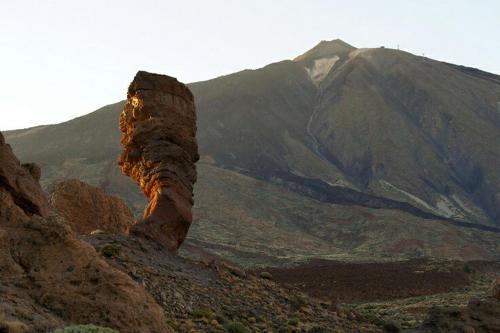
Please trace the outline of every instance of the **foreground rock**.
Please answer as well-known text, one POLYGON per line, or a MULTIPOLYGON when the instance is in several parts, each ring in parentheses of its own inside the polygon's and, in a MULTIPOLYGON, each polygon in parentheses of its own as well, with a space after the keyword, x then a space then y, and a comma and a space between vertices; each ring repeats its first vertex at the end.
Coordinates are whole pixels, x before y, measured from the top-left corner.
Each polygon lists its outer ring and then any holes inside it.
POLYGON ((0 132, 0 319, 9 322, 17 322, 19 327, 26 327, 28 332, 47 332, 66 323, 91 323, 114 328, 121 332, 168 332, 162 310, 145 290, 125 274, 113 268, 103 261, 89 244, 77 239, 76 235, 63 221, 51 214, 48 203, 37 181, 36 167, 32 165, 28 168, 21 165, 0 132))
POLYGON ((135 180, 150 201, 144 212, 144 218, 132 227, 132 232, 152 239, 171 250, 176 250, 182 243, 192 222, 193 186, 196 180, 195 162, 199 159, 197 143, 195 138, 196 130, 196 117, 193 95, 185 85, 171 77, 139 71, 128 89, 127 102, 120 117, 120 127, 124 149, 119 160, 122 172, 135 180))
POLYGON ((134 218, 132 213, 125 203, 119 198, 105 193, 102 189, 85 183, 75 179, 71 179, 62 181, 53 185, 50 191, 49 202, 65 220, 77 234, 89 234, 96 230, 101 230, 108 233, 127 234, 131 225, 134 223, 134 218))

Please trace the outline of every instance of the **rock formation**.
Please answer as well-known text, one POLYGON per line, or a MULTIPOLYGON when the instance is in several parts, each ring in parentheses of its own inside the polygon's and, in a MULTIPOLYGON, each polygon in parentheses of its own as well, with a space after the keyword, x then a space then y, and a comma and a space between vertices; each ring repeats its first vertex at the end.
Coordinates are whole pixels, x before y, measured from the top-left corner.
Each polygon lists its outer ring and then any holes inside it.
POLYGON ((131 232, 153 239, 170 250, 176 250, 182 243, 192 222, 193 186, 196 180, 196 170, 195 163, 199 158, 196 138, 196 117, 193 95, 187 87, 172 77, 139 71, 128 88, 127 102, 120 117, 120 127, 124 149, 119 160, 122 172, 135 180, 149 199, 149 203, 145 210, 143 219, 132 227, 131 232))
POLYGON ((134 218, 132 213, 122 199, 105 193, 102 189, 85 183, 75 179, 60 181, 50 188, 49 202, 65 220, 77 234, 89 234, 96 230, 101 230, 108 233, 121 234, 127 234, 130 227, 134 223, 134 218))
POLYGON ((31 216, 35 214, 43 216, 48 216, 50 209, 45 197, 38 183, 39 175, 39 167, 34 164, 26 164, 20 165, 19 161, 15 158, 9 145, 6 145, 3 135, 0 132, 0 185, 3 192, 11 198, 16 206, 23 210, 24 214, 31 216))
POLYGON ((0 319, 11 322, 17 322, 22 326, 26 325, 29 332, 48 332, 67 323, 91 323, 114 328, 122 332, 168 332, 162 310, 144 288, 133 281, 130 277, 107 264, 89 244, 78 239, 73 231, 59 218, 52 214, 48 203, 41 188, 36 179, 40 169, 33 164, 21 165, 0 132, 0 319))

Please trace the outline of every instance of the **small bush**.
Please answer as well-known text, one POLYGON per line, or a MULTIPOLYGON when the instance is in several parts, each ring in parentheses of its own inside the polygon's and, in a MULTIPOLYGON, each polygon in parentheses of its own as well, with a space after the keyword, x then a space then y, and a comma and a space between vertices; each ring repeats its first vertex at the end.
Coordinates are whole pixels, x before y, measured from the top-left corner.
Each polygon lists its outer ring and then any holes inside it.
POLYGON ((210 308, 204 307, 200 307, 202 308, 195 309, 192 313, 192 315, 196 318, 202 318, 211 319, 213 316, 213 314, 210 308))
POLYGON ((366 312, 368 313, 362 313, 362 318, 378 326, 383 326, 386 322, 385 320, 371 312, 366 312))
POLYGON ((470 266, 467 264, 465 264, 463 268, 463 269, 466 274, 470 274, 474 273, 474 269, 470 266))
POLYGON ((118 256, 121 250, 121 248, 119 245, 110 243, 103 246, 100 250, 101 254, 109 258, 118 256))
POLYGON ((227 332, 232 333, 251 333, 251 331, 245 326, 242 323, 238 322, 231 322, 226 328, 227 332))
POLYGON ((296 311, 305 306, 308 304, 305 296, 300 294, 296 294, 290 299, 291 305, 293 310, 296 311))
POLYGON ((308 333, 333 333, 333 331, 327 328, 321 327, 314 327, 310 329, 309 328, 308 333))
POLYGON ((398 324, 394 322, 386 322, 383 327, 383 332, 386 333, 397 333, 401 332, 401 328, 400 328, 399 324, 398 324))
POLYGON ((218 323, 223 325, 227 323, 228 320, 227 319, 224 315, 218 314, 215 316, 215 320, 216 319, 218 323))
POLYGON ((273 280, 271 279, 273 278, 271 273, 267 272, 261 272, 260 275, 261 278, 269 280, 273 280))
POLYGON ((118 333, 118 332, 109 328, 100 327, 92 325, 77 325, 75 326, 70 326, 53 331, 53 333, 118 333))

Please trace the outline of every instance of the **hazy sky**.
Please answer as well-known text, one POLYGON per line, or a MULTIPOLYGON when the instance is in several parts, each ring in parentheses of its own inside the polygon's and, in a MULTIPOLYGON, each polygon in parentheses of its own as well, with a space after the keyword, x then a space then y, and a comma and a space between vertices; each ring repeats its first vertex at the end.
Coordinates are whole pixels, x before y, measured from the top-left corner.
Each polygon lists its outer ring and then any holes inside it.
POLYGON ((127 86, 138 69, 173 75, 183 82, 204 80, 248 68, 257 68, 272 62, 292 58, 311 48, 320 41, 339 38, 357 47, 400 46, 403 50, 441 60, 474 67, 500 74, 500 1, 418 0, 377 1, 293 0, 203 1, 138 1, 74 0, 44 1, 0 0, 0 130, 19 128, 64 121, 90 112, 104 105, 124 99, 127 86))

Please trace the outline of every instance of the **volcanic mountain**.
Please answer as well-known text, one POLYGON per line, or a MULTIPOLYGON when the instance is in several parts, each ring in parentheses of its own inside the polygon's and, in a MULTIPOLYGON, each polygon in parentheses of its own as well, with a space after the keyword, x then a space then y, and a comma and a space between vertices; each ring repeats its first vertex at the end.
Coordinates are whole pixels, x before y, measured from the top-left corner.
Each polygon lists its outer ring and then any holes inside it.
MULTIPOLYGON (((361 258, 410 257, 426 256, 465 259, 493 259, 500 253, 500 108, 500 76, 475 69, 446 63, 388 48, 358 49, 340 40, 321 41, 317 46, 292 60, 277 62, 256 70, 248 70, 189 85, 195 97, 198 116, 198 138, 201 160, 198 165, 199 179, 195 189, 195 218, 189 241, 204 245, 207 249, 243 263, 267 263, 307 257, 361 258)), ((42 166, 42 184, 46 186, 61 178, 79 178, 124 198, 136 213, 145 205, 137 186, 120 174, 115 160, 120 150, 118 119, 124 103, 120 102, 102 108, 90 114, 64 123, 6 132, 6 138, 21 159, 37 162, 42 166)))

